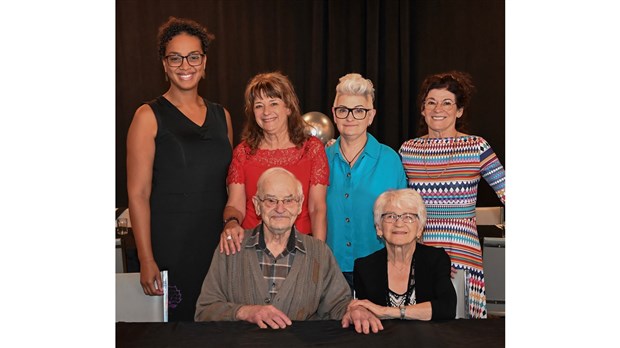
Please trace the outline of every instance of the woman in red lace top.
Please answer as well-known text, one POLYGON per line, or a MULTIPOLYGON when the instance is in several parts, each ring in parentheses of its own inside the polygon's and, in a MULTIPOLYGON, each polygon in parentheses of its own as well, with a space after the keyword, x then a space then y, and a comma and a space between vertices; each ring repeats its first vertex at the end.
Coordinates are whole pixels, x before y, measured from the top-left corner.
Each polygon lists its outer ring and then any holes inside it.
MULTIPOLYGON (((264 171, 272 167, 282 167, 290 171, 302 182, 304 198, 301 213, 294 224, 299 232, 312 235, 316 238, 326 241, 326 192, 329 181, 329 169, 323 144, 318 138, 308 135, 302 118, 298 99, 290 80, 279 72, 272 72, 257 75, 249 82, 245 92, 245 108, 246 122, 242 135, 242 141, 234 150, 227 177, 228 193, 228 200, 223 214, 224 226, 220 239, 220 252, 234 253, 240 249, 240 242, 243 238, 244 230, 252 228, 261 222, 255 211, 252 198, 256 193, 257 180, 264 171)), ((271 197, 280 200, 287 197, 271 197)))

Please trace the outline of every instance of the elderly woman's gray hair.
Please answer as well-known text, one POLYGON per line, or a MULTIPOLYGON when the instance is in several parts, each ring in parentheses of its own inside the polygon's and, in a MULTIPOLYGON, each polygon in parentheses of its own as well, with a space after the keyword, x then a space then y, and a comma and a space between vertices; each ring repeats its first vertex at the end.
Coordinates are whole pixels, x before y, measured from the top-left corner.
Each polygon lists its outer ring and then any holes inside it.
POLYGON ((425 226, 426 220, 426 209, 422 198, 416 190, 407 188, 406 189, 392 190, 386 191, 377 197, 373 209, 375 226, 380 226, 381 222, 381 216, 384 212, 384 207, 389 203, 399 208, 404 209, 417 207, 417 211, 409 211, 418 214, 421 226, 425 226))
POLYGON ((349 73, 339 79, 339 83, 336 87, 336 101, 339 95, 352 95, 367 96, 371 96, 371 99, 374 103, 375 97, 375 91, 372 83, 369 79, 365 79, 364 77, 357 73, 349 73))

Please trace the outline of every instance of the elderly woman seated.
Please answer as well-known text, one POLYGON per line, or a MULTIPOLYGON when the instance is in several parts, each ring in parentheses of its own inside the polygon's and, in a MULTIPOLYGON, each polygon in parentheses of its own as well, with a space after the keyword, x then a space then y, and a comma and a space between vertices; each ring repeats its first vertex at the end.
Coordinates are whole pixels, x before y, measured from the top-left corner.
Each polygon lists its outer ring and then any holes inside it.
POLYGON ((401 189, 382 193, 377 199, 374 205, 374 218, 377 236, 385 241, 385 247, 370 255, 355 260, 354 269, 354 286, 357 299, 351 305, 356 304, 363 305, 381 319, 390 319, 395 318, 417 320, 454 319, 456 310, 456 293, 451 281, 451 268, 449 256, 442 248, 436 248, 417 243, 421 238, 426 220, 426 208, 420 195, 413 189, 401 189))

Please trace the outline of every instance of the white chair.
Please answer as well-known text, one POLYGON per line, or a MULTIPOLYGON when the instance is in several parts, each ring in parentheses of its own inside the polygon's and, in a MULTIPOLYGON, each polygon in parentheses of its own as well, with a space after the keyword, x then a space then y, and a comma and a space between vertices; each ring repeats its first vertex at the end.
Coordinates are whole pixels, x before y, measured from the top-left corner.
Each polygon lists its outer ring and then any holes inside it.
POLYGON ((164 292, 164 296, 151 296, 145 295, 140 284, 140 273, 116 273, 116 322, 168 322, 168 310, 167 306, 168 300, 168 275, 167 271, 162 271, 161 274, 164 292))
POLYGON ((465 270, 461 269, 457 269, 456 274, 451 280, 456 292, 457 296, 456 315, 455 319, 469 319, 468 312, 468 288, 466 284, 465 270))
POLYGON ((498 206, 496 207, 476 207, 475 211, 476 215, 476 221, 477 225, 500 225, 504 224, 504 206, 498 206))

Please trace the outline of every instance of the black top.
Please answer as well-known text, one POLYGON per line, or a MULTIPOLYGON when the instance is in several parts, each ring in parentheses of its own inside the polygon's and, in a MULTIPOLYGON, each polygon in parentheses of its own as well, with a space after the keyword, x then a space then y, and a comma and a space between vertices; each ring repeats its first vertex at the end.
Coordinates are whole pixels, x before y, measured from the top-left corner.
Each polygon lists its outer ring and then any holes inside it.
MULTIPOLYGON (((432 308, 432 320, 443 319, 454 319, 456 314, 456 293, 450 277, 451 267, 449 256, 443 249, 428 246, 417 243, 414 255, 415 260, 414 269, 416 303, 420 303, 430 301, 432 308)), ((378 305, 387 306, 388 283, 387 264, 387 250, 383 248, 365 257, 356 259, 354 265, 354 286, 357 299, 367 299, 378 305)))
POLYGON ((223 106, 205 100, 207 112, 204 124, 198 125, 188 118, 164 97, 160 97, 148 103, 154 112, 157 122, 156 148, 153 166, 153 176, 151 198, 151 234, 154 257, 160 269, 169 271, 169 320, 174 321, 184 320, 193 321, 195 306, 202 284, 211 262, 212 255, 218 244, 221 231, 223 210, 227 200, 226 177, 232 154, 232 150, 227 134, 227 126, 223 106))

